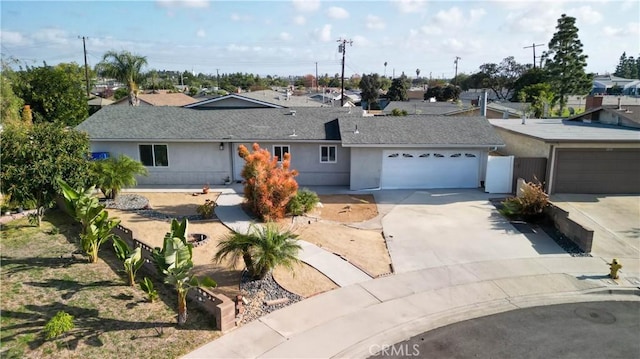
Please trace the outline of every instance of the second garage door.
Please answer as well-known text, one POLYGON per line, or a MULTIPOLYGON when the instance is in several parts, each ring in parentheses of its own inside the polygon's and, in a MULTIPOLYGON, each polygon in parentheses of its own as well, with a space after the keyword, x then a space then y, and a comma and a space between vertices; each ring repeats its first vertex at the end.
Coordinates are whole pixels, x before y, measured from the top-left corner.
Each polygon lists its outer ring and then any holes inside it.
POLYGON ((635 194, 640 193, 640 149, 558 149, 557 154, 554 185, 552 189, 553 193, 629 194, 635 194))
POLYGON ((381 188, 475 188, 479 187, 480 151, 432 150, 427 149, 417 150, 402 150, 385 150, 383 153, 381 183, 381 188))

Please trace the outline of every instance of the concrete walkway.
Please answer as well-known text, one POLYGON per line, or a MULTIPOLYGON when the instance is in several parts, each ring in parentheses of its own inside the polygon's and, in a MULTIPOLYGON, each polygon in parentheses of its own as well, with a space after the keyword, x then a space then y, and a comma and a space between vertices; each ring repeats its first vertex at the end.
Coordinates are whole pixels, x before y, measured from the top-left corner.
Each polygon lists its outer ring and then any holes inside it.
POLYGON ((521 308, 562 303, 597 301, 640 301, 638 273, 621 273, 621 280, 614 281, 606 277, 606 264, 603 259, 590 257, 566 258, 536 258, 499 260, 423 269, 360 283, 321 294, 272 313, 239 328, 187 354, 184 358, 291 358, 370 357, 383 345, 391 345, 426 331, 460 321, 521 308))
MULTIPOLYGON (((326 276, 339 286, 343 287, 373 279, 355 266, 335 254, 303 240, 298 241, 302 248, 298 255, 300 260, 315 268, 326 276)), ((242 210, 241 205, 243 201, 243 197, 238 193, 242 193, 242 187, 238 185, 234 185, 220 189, 221 193, 217 200, 216 214, 220 221, 229 228, 240 233, 246 233, 251 225, 254 221, 242 210)), ((216 187, 215 191, 220 191, 216 187)))

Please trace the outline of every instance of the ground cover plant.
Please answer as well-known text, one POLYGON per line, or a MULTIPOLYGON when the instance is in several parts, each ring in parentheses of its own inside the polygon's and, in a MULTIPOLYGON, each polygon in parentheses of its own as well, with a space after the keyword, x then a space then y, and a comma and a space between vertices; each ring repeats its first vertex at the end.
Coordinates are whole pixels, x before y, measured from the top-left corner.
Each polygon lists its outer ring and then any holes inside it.
POLYGON ((101 252, 97 263, 90 264, 78 249, 77 238, 81 227, 60 211, 52 210, 47 212, 40 228, 30 225, 26 218, 10 222, 2 227, 0 234, 0 244, 2 248, 0 275, 0 305, 2 309, 0 316, 0 358, 176 358, 219 336, 219 332, 214 330, 213 318, 202 312, 194 304, 186 324, 177 329, 176 318, 175 292, 157 279, 152 279, 159 299, 150 303, 146 293, 138 287, 131 287, 119 261, 108 246, 101 252), (52 340, 46 340, 45 326, 60 310, 72 316, 74 327, 52 340))

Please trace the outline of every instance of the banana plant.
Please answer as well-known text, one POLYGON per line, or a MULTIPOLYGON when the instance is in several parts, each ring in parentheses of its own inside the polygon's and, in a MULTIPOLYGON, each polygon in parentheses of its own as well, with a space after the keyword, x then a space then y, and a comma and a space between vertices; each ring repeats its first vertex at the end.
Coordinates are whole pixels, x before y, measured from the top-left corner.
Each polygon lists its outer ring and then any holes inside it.
POLYGON ((115 237, 115 236, 111 231, 121 222, 117 219, 108 217, 108 211, 101 211, 99 215, 95 219, 87 228, 85 233, 81 234, 81 240, 82 248, 89 257, 91 263, 96 263, 98 260, 98 252, 101 245, 107 241, 115 237))
POLYGON ((181 223, 174 219, 171 225, 171 231, 166 234, 164 239, 162 248, 155 248, 153 252, 153 258, 157 268, 161 271, 165 283, 174 286, 178 295, 178 326, 185 325, 187 318, 187 297, 189 290, 198 287, 213 288, 218 285, 214 280, 208 277, 199 278, 194 276, 192 272, 193 267, 192 254, 193 246, 185 240, 188 226, 188 222, 185 218, 181 223))
POLYGON ((69 214, 81 224, 82 228, 82 234, 86 233, 90 224, 94 222, 103 210, 104 210, 105 206, 101 205, 96 197, 92 196, 95 187, 86 188, 88 189, 77 190, 73 188, 62 179, 58 179, 58 183, 62 190, 62 194, 64 198, 65 205, 69 214))
POLYGON ((127 243, 118 236, 114 236, 112 240, 113 247, 117 257, 123 261, 124 269, 127 274, 130 287, 131 286, 135 286, 135 277, 138 271, 142 266, 144 264, 144 260, 142 256, 141 248, 137 247, 133 250, 131 250, 127 243))

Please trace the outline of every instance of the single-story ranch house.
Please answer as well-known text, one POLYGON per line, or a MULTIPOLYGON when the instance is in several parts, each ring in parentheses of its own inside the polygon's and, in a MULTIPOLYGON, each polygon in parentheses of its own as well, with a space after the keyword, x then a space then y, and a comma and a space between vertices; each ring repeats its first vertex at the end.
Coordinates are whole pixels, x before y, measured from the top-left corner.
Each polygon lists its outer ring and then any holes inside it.
POLYGON ((482 186, 485 176, 488 152, 505 145, 490 123, 484 117, 455 117, 416 115, 401 117, 363 117, 361 111, 344 108, 277 108, 200 110, 174 107, 153 107, 109 106, 97 112, 76 128, 89 134, 92 152, 102 152, 114 157, 123 154, 140 161, 149 169, 149 176, 139 178, 139 184, 184 185, 221 184, 228 178, 234 181, 242 181, 240 174, 245 162, 237 155, 238 145, 257 143, 279 157, 288 152, 292 158, 292 168, 299 170, 298 183, 302 186, 325 185, 349 186, 352 190, 380 188, 477 188, 482 186))

